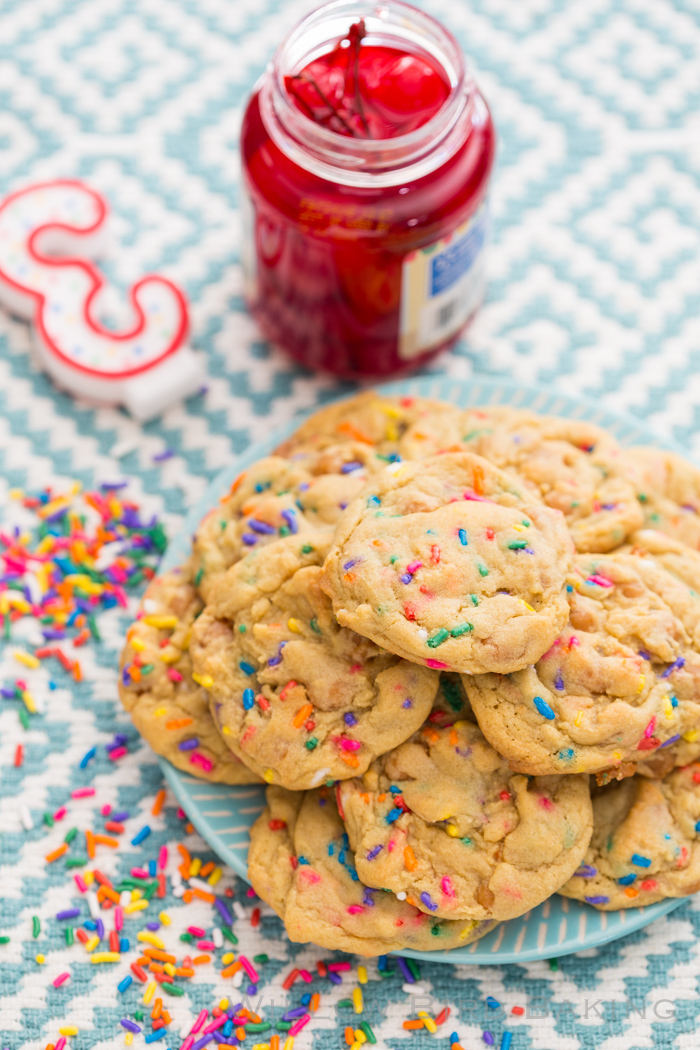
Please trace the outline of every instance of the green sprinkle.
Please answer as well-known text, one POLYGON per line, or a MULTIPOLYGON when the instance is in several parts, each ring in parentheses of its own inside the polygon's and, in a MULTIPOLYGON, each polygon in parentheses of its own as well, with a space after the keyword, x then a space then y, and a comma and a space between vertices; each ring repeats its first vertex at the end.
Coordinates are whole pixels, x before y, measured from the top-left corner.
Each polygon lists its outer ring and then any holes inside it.
POLYGON ((376 1044, 377 1040, 371 1027, 368 1022, 364 1021, 360 1023, 360 1029, 363 1031, 367 1038, 367 1041, 372 1044, 376 1044))
POLYGON ((43 820, 45 824, 49 827, 53 827, 55 822, 53 817, 51 813, 45 812, 43 816, 43 820))
POLYGON ((473 629, 473 624, 465 622, 451 630, 450 633, 452 637, 460 637, 471 632, 473 629))
POLYGON ((79 856, 74 858, 68 858, 65 863, 66 869, 70 869, 80 867, 87 865, 88 861, 87 857, 80 858, 79 856))
POLYGON ((383 970, 378 970, 379 976, 385 978, 391 977, 395 975, 396 971, 392 969, 387 969, 383 970))
POLYGON ((435 936, 439 936, 440 932, 440 927, 436 925, 431 928, 431 934, 435 936))
POLYGON ((178 997, 185 995, 185 990, 178 986, 173 983, 168 982, 164 982, 161 986, 168 994, 178 997))
POLYGON ((272 1026, 270 1022, 263 1021, 258 1023, 251 1022, 247 1022, 244 1026, 246 1033, 257 1033, 269 1030, 272 1026))
POLYGON ((263 964, 269 962, 269 955, 263 953, 263 954, 254 955, 253 960, 256 963, 263 964))
POLYGON ((10 942, 10 937, 7 935, 3 935, 1 936, 0 937, 0 944, 6 944, 10 942))
POLYGON ((194 936, 191 934, 186 932, 179 935, 179 939, 181 942, 190 943, 194 942, 194 936))
POLYGON ((196 574, 194 581, 195 586, 198 587, 204 574, 204 568, 203 566, 199 568, 196 574))
POLYGON ((74 943, 74 930, 72 926, 66 926, 64 931, 66 946, 71 947, 74 943))
POLYGON ((549 960, 549 966, 551 971, 558 971, 559 967, 559 963, 557 958, 553 958, 549 960))
POLYGON ((319 742, 317 738, 313 737, 305 742, 305 746, 308 750, 312 751, 317 747, 319 742))
POLYGON ((35 915, 36 916, 32 916, 32 935, 35 940, 39 937, 41 930, 41 925, 39 917, 35 915))
POLYGON ((340 1009, 353 1008, 354 1005, 351 999, 343 999, 338 1001, 337 1006, 340 1009))
POLYGON ((246 632, 247 628, 245 624, 242 624, 238 626, 239 633, 243 633, 242 634, 246 632))
POLYGON ((527 540, 517 540, 516 541, 512 541, 507 544, 507 548, 510 550, 521 550, 527 548, 527 540))
POLYGON ((284 525, 279 528, 279 533, 281 537, 286 537, 290 534, 290 530, 288 525, 284 525))
POLYGON ((154 664, 148 664, 141 666, 140 670, 142 675, 146 675, 152 672, 154 668, 154 664))
POLYGON ((10 627, 10 620, 9 616, 4 616, 3 634, 5 640, 10 640, 11 636, 10 627))
POLYGON ((158 882, 154 881, 145 889, 143 895, 144 899, 150 901, 156 892, 158 888, 158 882))
POLYGON ((78 831, 77 827, 73 827, 67 832, 64 838, 64 843, 70 845, 77 835, 78 831))
POLYGON ((465 837, 460 840, 464 846, 472 846, 473 844, 471 839, 467 837, 465 837))
POLYGON ((521 522, 522 525, 529 528, 531 524, 527 519, 523 519, 521 522))
POLYGON ((416 980, 420 980, 421 974, 420 969, 417 964, 415 960, 408 958, 405 959, 409 969, 416 980))
POLYGON ((144 1017, 144 1013, 140 1010, 135 1010, 134 1015, 135 1020, 139 1021, 143 1021, 144 1017))
POLYGON ((292 1026, 292 1022, 286 1022, 278 1021, 275 1025, 276 1030, 279 1031, 288 1032, 292 1026))
POLYGON ((23 707, 18 709, 18 716, 21 724, 25 730, 29 730, 29 717, 26 709, 23 707))
POLYGON ((398 561, 398 555, 392 555, 390 558, 390 564, 395 564, 396 561, 398 561))
POLYGON ((238 938, 233 932, 230 926, 223 925, 219 928, 221 928, 224 938, 235 945, 239 944, 238 943, 238 938))
POLYGON ((318 625, 316 618, 312 618, 310 622, 310 626, 313 631, 318 634, 322 633, 318 625))
POLYGON ((488 568, 481 562, 477 565, 479 573, 483 577, 488 576, 489 572, 488 568))
POLYGON ((460 711, 462 707, 462 702, 459 688, 456 683, 445 678, 442 682, 442 687, 443 693, 450 707, 456 712, 460 711))
POLYGON ((302 546, 301 551, 302 554, 308 554, 312 552, 313 552, 314 548, 312 545, 306 544, 302 546))
POLYGON ((471 595, 470 593, 470 598, 474 606, 478 606, 479 604, 479 599, 477 595, 472 593, 471 595))
POLYGON ((87 617, 88 626, 91 634, 93 638, 97 641, 101 641, 101 637, 96 621, 94 614, 89 613, 87 617))
POLYGON ((427 645, 431 648, 436 648, 446 641, 450 636, 450 632, 444 628, 440 628, 432 637, 427 640, 427 645))

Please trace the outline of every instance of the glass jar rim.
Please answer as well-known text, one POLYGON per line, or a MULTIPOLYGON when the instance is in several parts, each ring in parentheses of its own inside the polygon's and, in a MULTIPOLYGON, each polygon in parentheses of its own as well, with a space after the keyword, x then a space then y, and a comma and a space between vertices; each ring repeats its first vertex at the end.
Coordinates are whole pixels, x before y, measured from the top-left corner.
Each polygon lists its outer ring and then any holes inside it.
POLYGON ((273 140, 284 153, 301 166, 323 178, 355 186, 383 186, 419 177, 443 163, 460 145, 455 130, 462 127, 473 109, 475 85, 465 57, 455 37, 436 19, 403 0, 332 0, 305 16, 290 32, 277 49, 261 86, 260 101, 262 117, 273 140), (384 139, 346 137, 314 122, 295 105, 285 85, 285 78, 328 50, 346 35, 351 25, 364 18, 368 38, 405 46, 429 55, 438 62, 448 80, 450 90, 447 98, 438 111, 421 126, 406 134, 384 139))

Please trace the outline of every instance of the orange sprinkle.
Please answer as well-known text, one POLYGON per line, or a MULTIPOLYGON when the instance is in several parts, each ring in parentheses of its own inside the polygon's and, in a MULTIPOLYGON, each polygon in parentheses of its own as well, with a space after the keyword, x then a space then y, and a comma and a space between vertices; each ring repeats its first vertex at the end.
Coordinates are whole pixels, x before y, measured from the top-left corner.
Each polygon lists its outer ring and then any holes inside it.
POLYGON ((151 1013, 151 1019, 155 1020, 161 1017, 163 1009, 163 1001, 161 997, 156 998, 153 1009, 151 1013))
MULTIPOLYGON (((233 482, 230 489, 229 494, 232 495, 237 491, 246 476, 246 472, 242 472, 233 482)), ((223 497, 221 502, 225 502, 227 497, 223 497)))
POLYGON ((184 863, 179 865, 178 869, 183 879, 189 879, 190 875, 190 868, 189 864, 184 863))
POLYGON ((351 1026, 347 1026, 344 1033, 347 1046, 352 1046, 355 1041, 354 1030, 351 1026))
POLYGON ((417 861, 414 852, 410 846, 406 846, 404 849, 404 862, 405 866, 408 871, 414 871, 417 867, 417 861))
POLYGON ((94 836, 94 842, 98 844, 108 846, 115 849, 119 847, 119 841, 112 837, 98 834, 94 836))
POLYGON ((357 440, 366 444, 372 445, 373 443, 372 439, 353 424, 348 421, 344 421, 337 426, 337 431, 342 434, 345 434, 357 440))
POLYGON ((200 869, 199 876, 205 878, 214 870, 215 866, 214 861, 209 861, 200 869))
POLYGON ((429 742, 433 744, 437 743, 439 739, 439 735, 437 731, 431 728, 426 728, 428 729, 424 729, 422 734, 429 742))
POLYGON ((473 482, 474 490, 477 495, 483 495, 484 491, 484 472, 482 467, 476 464, 473 468, 473 482))
POLYGON ((176 957, 162 950, 153 948, 143 948, 144 955, 152 959, 163 962, 176 963, 176 957))
POLYGON ((194 825, 190 822, 188 822, 185 829, 187 833, 188 834, 192 834, 195 830, 194 825))
POLYGON ((174 719, 169 721, 165 724, 165 728, 169 730, 175 730, 189 726, 193 723, 193 719, 189 718, 184 718, 182 719, 174 719))
POLYGON ((424 1022, 420 1018, 415 1020, 408 1020, 403 1022, 403 1028, 407 1030, 416 1030, 424 1028, 424 1022))
POLYGON ((270 1050, 279 1050, 279 1036, 275 1033, 270 1039, 270 1050))
POLYGON ((209 955, 200 955, 196 957, 192 960, 194 965, 198 965, 210 962, 212 957, 209 955))
POLYGON ((69 847, 67 843, 62 843, 61 845, 51 852, 46 855, 45 859, 47 863, 51 863, 59 858, 67 852, 69 847))
POLYGON ((159 974, 165 973, 164 967, 159 963, 151 961, 148 968, 149 968, 150 972, 154 973, 159 974))
POLYGON ((632 887, 625 887, 625 894, 630 898, 635 898, 638 894, 640 892, 632 887))
POLYGON ((449 742, 451 746, 456 746, 458 742, 458 735, 455 729, 453 727, 450 731, 449 742))
POLYGON ((109 887, 105 886, 101 886, 98 892, 98 901, 107 898, 115 904, 119 904, 120 900, 120 895, 116 891, 109 887))
POLYGON ((86 850, 89 858, 94 860, 95 856, 95 849, 94 834, 90 830, 86 830, 85 834, 86 842, 86 850))
POLYGON ((194 976, 195 971, 188 967, 180 967, 175 969, 175 975, 183 977, 190 977, 194 976))
POLYGON ((357 756, 350 752, 341 752, 341 756, 340 756, 345 763, 352 768, 359 768, 359 761, 357 756))
POLYGON ((246 1034, 245 1028, 241 1027, 237 1027, 235 1031, 237 1038, 242 1041, 245 1040, 246 1034))
POLYGON ((232 976, 236 973, 242 968, 242 964, 239 962, 234 962, 223 970, 221 972, 220 977, 227 977, 232 976))
POLYGON ((185 903, 189 904, 194 898, 194 890, 189 889, 184 892, 182 899, 185 903))
POLYGON ((359 795, 362 800, 365 804, 369 804, 369 794, 366 792, 360 792, 359 795))
POLYGON ((165 1024, 165 1025, 169 1025, 172 1019, 168 1011, 163 1009, 161 1016, 165 1024))
POLYGON ((215 895, 197 888, 192 891, 194 896, 200 899, 209 903, 214 903, 216 899, 215 895))
POLYGON ((344 574, 343 578, 345 582, 352 583, 356 580, 356 574, 349 572, 344 574))
POLYGON ((152 816, 158 816, 162 809, 166 797, 166 793, 165 789, 160 789, 157 795, 152 808, 152 816))
POLYGON ((295 728, 300 728, 307 719, 313 712, 313 705, 309 703, 306 703, 298 710, 293 720, 293 724, 295 728))
POLYGON ((315 1013, 320 1003, 320 993, 316 992, 312 996, 309 1006, 312 1013, 315 1013))

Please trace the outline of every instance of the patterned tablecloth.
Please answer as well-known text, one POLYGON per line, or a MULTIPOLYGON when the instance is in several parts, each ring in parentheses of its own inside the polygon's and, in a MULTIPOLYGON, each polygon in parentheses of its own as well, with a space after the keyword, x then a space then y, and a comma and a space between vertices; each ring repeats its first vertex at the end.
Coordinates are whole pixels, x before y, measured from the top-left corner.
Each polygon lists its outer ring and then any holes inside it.
MULTIPOLYGON (((26 325, 0 314, 0 446, 4 527, 18 519, 10 491, 129 477, 131 495, 172 530, 223 463, 271 426, 337 392, 333 382, 305 374, 263 343, 242 304, 239 248, 237 136, 243 100, 284 30, 307 5, 289 0, 0 0, 0 191, 59 175, 81 175, 106 194, 114 208, 114 252, 105 265, 115 288, 124 288, 145 271, 159 269, 184 285, 191 299, 194 343, 206 358, 209 389, 142 428, 118 411, 90 409, 57 392, 32 362, 26 325), (112 450, 125 442, 135 450, 117 459, 112 450)), ((694 0, 432 0, 428 7, 454 30, 472 57, 501 135, 493 198, 495 226, 488 302, 456 352, 434 367, 450 374, 496 373, 586 394, 638 414, 698 452, 700 329, 700 9, 694 0)), ((24 730, 13 701, 0 701, 0 932, 11 939, 0 946, 0 1045, 37 1048, 57 1041, 61 1025, 78 1026, 68 1045, 80 1048, 124 1045, 120 1017, 133 1017, 143 988, 136 982, 122 996, 116 987, 128 964, 91 965, 80 942, 69 948, 55 915, 80 897, 62 859, 47 866, 44 855, 60 843, 69 827, 97 828, 105 802, 130 813, 120 850, 100 849, 97 863, 112 878, 155 856, 161 843, 185 841, 194 855, 209 859, 203 843, 185 831, 171 804, 155 819, 150 808, 162 781, 154 757, 132 732, 117 700, 114 669, 127 614, 114 608, 100 618, 101 641, 82 650, 83 682, 77 683, 59 668, 20 669, 5 645, 0 682, 26 677, 41 709, 24 730), (129 732, 127 757, 111 762, 104 747, 119 732, 129 732), (69 815, 50 829, 41 817, 67 803, 69 815), (144 822, 154 830, 142 847, 129 844, 144 822), (83 785, 96 787, 96 795, 72 801, 70 792, 83 785), (97 757, 83 770, 79 759, 95 745, 97 757), (24 829, 22 807, 28 807, 35 827, 24 829), (13 765, 18 742, 25 748, 23 765, 13 765), (52 981, 66 970, 72 979, 56 989, 52 981), (34 939, 31 916, 39 916, 41 929, 34 939)), ((486 967, 422 965, 421 993, 433 1010, 450 1003, 453 1017, 433 1035, 403 1031, 402 1022, 416 1006, 398 978, 380 979, 370 963, 364 1010, 382 1048, 446 1046, 454 1029, 466 1049, 482 1045, 482 1031, 513 1033, 512 1049, 697 1047, 700 906, 691 902, 651 927, 610 946, 551 963, 486 967)), ((313 968, 321 953, 289 945, 272 915, 251 927, 252 905, 238 883, 235 898, 246 912, 234 925, 244 953, 267 954, 258 990, 266 1014, 302 994, 281 989, 291 964, 313 968)), ((203 1007, 234 991, 213 964, 201 964, 184 997, 169 999, 173 1034, 159 1045, 180 1046, 177 1033, 203 1007)), ((355 984, 323 984, 320 1012, 296 1040, 297 1049, 342 1047, 346 1014, 335 1006, 355 984)), ((169 893, 167 944, 185 950, 177 936, 190 924, 211 928, 211 906, 200 900, 186 906, 169 893)), ((225 875, 216 892, 235 883, 225 875)), ((140 925, 129 919, 131 940, 140 925)))

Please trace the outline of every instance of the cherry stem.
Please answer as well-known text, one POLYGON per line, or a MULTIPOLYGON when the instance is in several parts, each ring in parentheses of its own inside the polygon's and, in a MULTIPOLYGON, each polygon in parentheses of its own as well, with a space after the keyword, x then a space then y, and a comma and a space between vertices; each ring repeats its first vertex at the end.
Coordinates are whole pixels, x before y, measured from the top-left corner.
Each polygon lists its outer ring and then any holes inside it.
MULTIPOLYGON (((324 93, 314 78, 306 74, 299 74, 289 79, 307 83, 316 91, 325 106, 330 110, 329 121, 334 117, 338 120, 351 136, 357 137, 355 131, 324 93)), ((314 121, 320 123, 316 118, 315 114, 312 114, 314 121)), ((299 94, 295 91, 296 98, 300 98, 299 94)))

